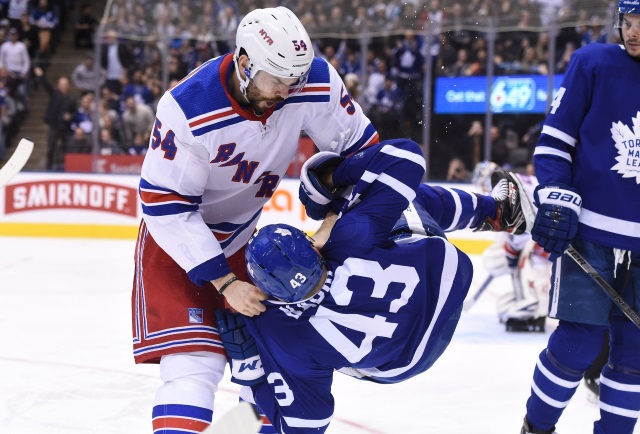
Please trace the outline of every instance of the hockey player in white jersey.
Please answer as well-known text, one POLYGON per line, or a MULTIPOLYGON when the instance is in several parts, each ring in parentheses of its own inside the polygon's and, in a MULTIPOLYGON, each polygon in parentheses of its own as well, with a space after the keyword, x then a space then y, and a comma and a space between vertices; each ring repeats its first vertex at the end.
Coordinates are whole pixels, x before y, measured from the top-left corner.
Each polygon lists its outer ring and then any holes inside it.
MULTIPOLYGON (((509 275, 511 279, 511 291, 505 294, 498 300, 497 306, 499 321, 505 323, 506 331, 527 332, 544 332, 546 318, 548 311, 551 270, 551 264, 548 259, 549 254, 537 245, 527 233, 517 235, 506 233, 498 233, 493 244, 483 252, 483 264, 491 276, 496 277, 509 275)), ((491 175, 500 168, 497 164, 489 161, 484 161, 477 164, 473 172, 471 182, 484 193, 488 193, 491 189, 491 175)), ((532 176, 516 174, 526 193, 533 202, 533 192, 538 183, 536 178, 532 176)))
POLYGON ((330 423, 334 405, 331 386, 335 369, 362 380, 386 384, 404 381, 427 370, 445 350, 455 330, 472 277, 472 265, 468 256, 448 242, 442 228, 453 230, 469 227, 490 230, 520 231, 523 219, 519 204, 519 190, 504 171, 496 177, 496 186, 490 196, 420 184, 426 166, 419 146, 410 140, 399 139, 386 141, 363 150, 343 161, 328 175, 303 168, 303 190, 313 198, 321 189, 328 198, 335 186, 353 186, 347 200, 335 197, 327 204, 339 213, 337 218, 323 223, 316 246, 323 245, 319 253, 302 231, 285 224, 265 226, 252 237, 246 250, 247 264, 252 280, 272 298, 264 302, 268 309, 259 316, 247 318, 232 314, 220 315, 219 329, 229 357, 234 381, 251 385, 251 390, 243 389, 242 398, 254 401, 272 422, 276 432, 291 434, 323 433, 330 423))
POLYGON ((143 215, 136 248, 134 285, 132 295, 134 356, 136 363, 160 363, 160 373, 163 383, 157 391, 153 411, 153 426, 155 434, 203 431, 211 423, 215 393, 226 366, 226 358, 215 323, 215 310, 227 304, 248 317, 264 311, 265 294, 249 282, 245 269, 244 248, 255 229, 263 207, 273 194, 297 151, 300 133, 303 129, 321 150, 347 156, 379 140, 377 133, 357 103, 352 100, 335 69, 324 60, 315 57, 310 38, 297 17, 289 9, 278 7, 251 11, 240 23, 237 31, 235 52, 207 61, 161 97, 142 170, 139 190, 143 215))
POLYGON ((640 311, 640 94, 640 6, 638 0, 619 0, 617 22, 623 45, 591 44, 577 50, 572 56, 562 84, 552 103, 534 153, 535 171, 540 184, 534 193, 538 211, 531 232, 534 240, 550 253, 553 264, 550 315, 561 320, 536 362, 522 433, 551 433, 587 370, 602 348, 608 330, 610 337, 609 359, 600 376, 600 419, 594 423, 593 432, 599 434, 632 434, 640 413, 640 330, 590 277, 568 256, 563 254, 570 244, 611 285, 633 310, 640 311))

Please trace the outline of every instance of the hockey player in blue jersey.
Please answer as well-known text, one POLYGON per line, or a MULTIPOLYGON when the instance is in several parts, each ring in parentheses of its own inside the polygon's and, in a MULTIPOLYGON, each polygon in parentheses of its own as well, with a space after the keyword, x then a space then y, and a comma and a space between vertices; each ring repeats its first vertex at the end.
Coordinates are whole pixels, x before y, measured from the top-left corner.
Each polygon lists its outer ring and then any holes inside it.
MULTIPOLYGON (((303 232, 285 224, 265 226, 250 239, 246 253, 248 271, 255 284, 270 296, 266 311, 257 317, 244 318, 228 313, 220 317, 219 328, 236 380, 252 384, 250 394, 246 388, 241 397, 255 401, 277 431, 289 434, 325 432, 333 414, 332 378, 335 370, 360 379, 380 383, 393 383, 403 381, 427 370, 445 350, 456 327, 473 272, 469 257, 448 242, 443 231, 468 227, 489 230, 522 231, 522 214, 519 207, 519 190, 511 178, 500 179, 490 196, 420 184, 426 166, 419 146, 410 140, 393 140, 374 145, 341 162, 329 177, 317 176, 310 170, 304 178, 302 196, 318 197, 313 193, 338 186, 354 186, 346 201, 334 200, 339 216, 328 216, 320 230, 315 245, 324 245, 318 252, 303 232), (259 354, 244 351, 253 344, 246 341, 243 323, 255 339, 259 354)), ((316 215, 322 214, 321 206, 315 206, 316 215)))
POLYGON ((608 330, 610 334, 610 354, 600 378, 600 419, 594 423, 593 432, 599 434, 632 434, 640 413, 640 331, 573 260, 563 253, 570 243, 617 291, 636 312, 640 309, 640 116, 640 8, 637 0, 619 0, 618 5, 618 24, 623 45, 591 44, 576 51, 572 57, 561 87, 553 101, 534 154, 535 169, 540 184, 535 193, 538 210, 532 232, 533 239, 552 255, 553 269, 549 315, 560 320, 536 364, 524 422, 521 433, 553 433, 557 422, 581 381, 583 374, 599 353, 608 330))

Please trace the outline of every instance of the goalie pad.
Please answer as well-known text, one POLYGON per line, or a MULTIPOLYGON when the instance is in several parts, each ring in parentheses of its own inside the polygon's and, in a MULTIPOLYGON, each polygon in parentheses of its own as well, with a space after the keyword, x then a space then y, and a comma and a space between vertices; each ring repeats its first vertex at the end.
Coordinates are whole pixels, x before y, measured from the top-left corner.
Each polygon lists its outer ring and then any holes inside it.
POLYGON ((527 320, 545 317, 548 315, 549 293, 551 283, 552 263, 544 257, 536 254, 535 242, 530 241, 525 249, 522 253, 521 267, 514 277, 521 281, 522 293, 521 299, 515 292, 504 295, 498 302, 498 315, 501 322, 506 322, 509 320, 527 320))
POLYGON ((510 268, 507 259, 504 246, 506 238, 505 234, 499 234, 495 242, 486 249, 482 254, 483 265, 490 275, 497 277, 508 274, 512 272, 512 268, 510 268))

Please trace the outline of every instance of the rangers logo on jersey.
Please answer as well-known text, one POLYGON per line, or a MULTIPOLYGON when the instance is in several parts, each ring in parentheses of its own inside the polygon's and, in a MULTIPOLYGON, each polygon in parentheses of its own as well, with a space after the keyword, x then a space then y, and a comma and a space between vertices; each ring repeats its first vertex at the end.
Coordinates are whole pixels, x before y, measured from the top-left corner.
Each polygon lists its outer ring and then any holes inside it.
POLYGON ((203 319, 204 315, 204 310, 200 308, 188 308, 188 313, 189 323, 200 324, 201 324, 205 321, 203 319))
POLYGON ((635 178, 636 182, 640 185, 640 111, 632 120, 633 130, 621 121, 612 124, 611 132, 619 155, 616 158, 617 163, 610 170, 616 170, 618 174, 621 174, 623 178, 635 178))

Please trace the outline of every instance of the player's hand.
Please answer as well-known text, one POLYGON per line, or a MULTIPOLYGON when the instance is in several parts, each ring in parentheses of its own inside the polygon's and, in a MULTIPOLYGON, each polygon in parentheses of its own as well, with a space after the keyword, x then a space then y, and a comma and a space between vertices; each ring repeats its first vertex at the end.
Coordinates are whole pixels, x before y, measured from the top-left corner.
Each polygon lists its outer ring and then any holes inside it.
POLYGON ((332 181, 333 170, 345 159, 341 155, 331 152, 319 152, 307 160, 302 167, 300 178, 299 198, 305 207, 306 212, 309 217, 315 220, 322 220, 330 209, 330 204, 336 195, 335 186, 332 181))
POLYGON ((247 282, 237 280, 230 285, 224 292, 223 295, 230 306, 238 312, 247 316, 253 316, 258 315, 266 310, 266 307, 260 302, 267 299, 267 295, 255 286, 247 282))
POLYGON ((531 231, 532 237, 546 252, 550 253, 550 260, 555 261, 567 248, 576 234, 578 226, 578 219, 581 209, 582 202, 581 197, 574 189, 562 184, 548 184, 536 186, 534 194, 535 203, 538 208, 533 227, 531 231))

